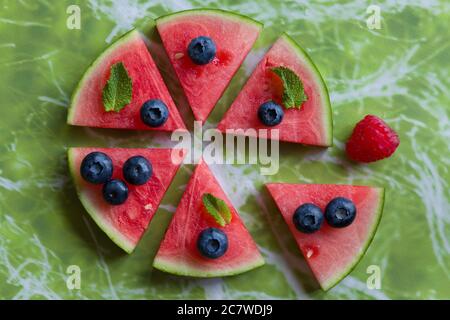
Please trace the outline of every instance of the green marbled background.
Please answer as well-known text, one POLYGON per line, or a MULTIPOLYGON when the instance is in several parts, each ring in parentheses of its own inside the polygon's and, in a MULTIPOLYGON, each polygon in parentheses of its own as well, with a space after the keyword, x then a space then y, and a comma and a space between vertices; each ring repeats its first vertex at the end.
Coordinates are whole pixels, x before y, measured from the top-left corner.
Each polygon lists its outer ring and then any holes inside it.
POLYGON ((368 1, 204 1, 184 0, 180 1, 96 0, 83 1, 17 0, 0 0, 0 279, 0 299, 31 299, 222 298, 229 299, 252 298, 322 299, 337 298, 387 299, 396 298, 450 298, 450 265, 449 154, 450 124, 449 119, 450 87, 450 4, 447 0, 396 1, 378 0, 382 16, 382 30, 369 30, 366 25, 368 1), (68 173, 65 153, 68 146, 161 146, 170 144, 168 135, 68 127, 65 122, 69 97, 84 68, 117 36, 134 26, 147 26, 150 19, 169 12, 200 6, 227 9, 246 14, 265 23, 265 31, 210 118, 210 125, 218 121, 265 50, 281 31, 287 31, 310 53, 328 84, 333 107, 335 130, 335 146, 327 150, 285 144, 281 146, 281 168, 276 176, 262 177, 255 166, 236 166, 212 167, 268 260, 265 267, 232 278, 201 280, 174 277, 151 269, 152 259, 192 169, 190 165, 183 166, 144 238, 133 255, 124 255, 88 218, 77 198, 68 173), (268 181, 368 184, 386 186, 387 192, 384 216, 377 234, 367 254, 349 277, 327 293, 319 291, 284 224, 261 185, 268 181), (343 145, 354 124, 367 113, 379 114, 400 133, 401 144, 395 156, 388 160, 369 165, 355 165, 347 161, 343 152, 343 145), (71 291, 66 288, 66 268, 73 264, 80 266, 82 273, 82 289, 71 291), (368 290, 366 268, 371 264, 379 265, 382 272, 382 290, 368 290), (82 30, 68 30, 66 9, 71 3, 81 6, 82 30))

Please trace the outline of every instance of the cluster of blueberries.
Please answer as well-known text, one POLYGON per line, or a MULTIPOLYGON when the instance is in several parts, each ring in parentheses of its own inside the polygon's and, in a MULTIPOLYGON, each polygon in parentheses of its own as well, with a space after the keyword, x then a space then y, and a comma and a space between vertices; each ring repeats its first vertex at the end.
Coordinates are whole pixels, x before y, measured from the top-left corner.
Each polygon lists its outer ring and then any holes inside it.
POLYGON ((356 207, 352 201, 343 197, 337 197, 330 201, 326 207, 325 214, 322 211, 318 206, 310 203, 305 203, 297 208, 293 216, 293 222, 295 226, 300 232, 307 233, 313 233, 317 231, 321 228, 324 218, 331 227, 338 228, 343 228, 349 226, 354 220, 356 216, 356 207))
MULTIPOLYGON (((102 152, 91 152, 83 160, 80 167, 81 176, 90 183, 95 184, 103 184, 102 193, 106 202, 113 205, 118 205, 122 204, 127 200, 129 191, 126 183, 120 179, 111 179, 113 174, 113 164, 111 158, 102 152)), ((136 185, 143 185, 149 180, 152 175, 153 171, 151 163, 144 156, 132 156, 123 164, 123 177, 129 184, 136 185)))

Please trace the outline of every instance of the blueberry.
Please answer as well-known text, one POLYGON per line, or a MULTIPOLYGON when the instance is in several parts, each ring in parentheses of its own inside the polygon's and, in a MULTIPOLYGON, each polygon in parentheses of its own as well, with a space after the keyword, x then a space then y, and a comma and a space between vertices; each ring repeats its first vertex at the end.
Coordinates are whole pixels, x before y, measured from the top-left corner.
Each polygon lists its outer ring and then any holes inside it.
POLYGON ((215 228, 209 228, 202 231, 199 236, 197 240, 197 247, 200 252, 204 257, 214 259, 218 258, 225 254, 228 248, 228 239, 226 234, 222 230, 215 228))
POLYGON ((109 180, 112 176, 113 170, 113 166, 112 161, 105 153, 99 152, 92 152, 87 155, 82 161, 80 168, 80 173, 83 178, 87 181, 94 184, 100 184, 105 182, 109 180))
POLYGON ((103 198, 109 203, 113 205, 118 205, 122 204, 127 200, 128 196, 128 188, 126 184, 122 180, 116 179, 114 179, 107 182, 103 185, 102 194, 103 192, 103 198))
POLYGON ((313 204, 309 203, 305 203, 297 208, 293 216, 293 222, 295 226, 300 232, 305 233, 313 233, 319 230, 322 224, 324 219, 324 215, 321 209, 317 206, 313 204))
POLYGON ((337 197, 330 201, 327 206, 325 210, 325 218, 330 226, 337 228, 341 228, 349 226, 354 220, 356 216, 356 208, 353 202, 346 198, 341 197, 337 197))
POLYGON ((124 164, 123 169, 123 175, 126 181, 131 184, 136 185, 140 185, 144 184, 148 181, 152 174, 152 166, 150 162, 145 158, 141 156, 133 156, 127 160, 124 164))
POLYGON ((141 120, 147 125, 151 127, 158 127, 162 125, 167 121, 169 114, 168 109, 165 103, 158 99, 152 99, 145 102, 142 106, 140 112, 141 120))
POLYGON ((200 65, 204 65, 212 61, 216 54, 216 45, 210 37, 204 36, 200 36, 195 38, 189 43, 188 48, 188 54, 191 59, 195 64, 200 65))
POLYGON ((260 105, 259 109, 258 110, 258 116, 261 122, 265 125, 270 126, 274 126, 279 124, 283 120, 284 112, 282 107, 276 103, 272 101, 268 101, 260 105))

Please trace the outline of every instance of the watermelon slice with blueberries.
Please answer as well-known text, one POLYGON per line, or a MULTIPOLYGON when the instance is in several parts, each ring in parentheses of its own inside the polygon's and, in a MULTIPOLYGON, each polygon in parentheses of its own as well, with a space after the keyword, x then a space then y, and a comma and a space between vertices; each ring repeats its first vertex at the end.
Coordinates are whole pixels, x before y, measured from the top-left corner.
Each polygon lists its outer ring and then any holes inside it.
POLYGON ((375 187, 343 185, 268 183, 266 187, 273 198, 295 239, 299 248, 323 290, 329 290, 351 272, 366 252, 374 236, 381 218, 384 201, 384 189, 375 187))
POLYGON ((99 56, 86 71, 75 90, 72 97, 68 114, 67 122, 72 125, 105 128, 172 131, 179 129, 185 129, 185 125, 149 52, 144 38, 137 30, 131 30, 116 41, 99 56))
POLYGON ((201 161, 197 166, 189 182, 170 224, 156 256, 153 265, 157 269, 170 273, 178 275, 198 277, 215 277, 233 275, 248 271, 264 264, 263 258, 250 234, 244 225, 237 212, 212 174, 206 163, 201 161))
POLYGON ((70 148, 68 152, 69 168, 75 184, 80 201, 95 222, 116 244, 128 253, 133 251, 153 217, 163 197, 178 169, 186 153, 184 149, 157 148, 139 149, 111 148, 70 148))
POLYGON ((156 20, 156 25, 166 51, 183 88, 196 120, 204 122, 225 90, 230 81, 251 49, 262 28, 262 24, 245 16, 234 13, 216 9, 195 9, 178 12, 161 17, 156 20))
POLYGON ((267 129, 267 134, 264 138, 278 139, 282 141, 320 146, 332 146, 332 115, 328 92, 325 84, 318 70, 306 52, 291 38, 287 34, 283 34, 274 44, 260 62, 239 94, 219 124, 218 129, 223 132, 229 129, 242 129, 234 133, 255 136, 261 135, 259 129, 267 129), (278 129, 278 136, 275 135, 274 129, 278 129))

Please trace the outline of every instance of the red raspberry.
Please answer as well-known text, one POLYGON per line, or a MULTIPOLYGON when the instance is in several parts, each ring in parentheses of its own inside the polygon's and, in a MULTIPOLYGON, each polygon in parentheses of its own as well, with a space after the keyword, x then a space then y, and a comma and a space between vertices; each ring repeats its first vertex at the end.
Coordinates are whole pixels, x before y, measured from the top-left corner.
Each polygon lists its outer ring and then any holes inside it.
POLYGON ((346 150, 348 157, 355 161, 364 162, 372 162, 386 158, 392 155, 397 148, 400 142, 397 133, 392 129, 381 119, 373 115, 368 115, 356 125, 351 136, 346 145, 346 150))

